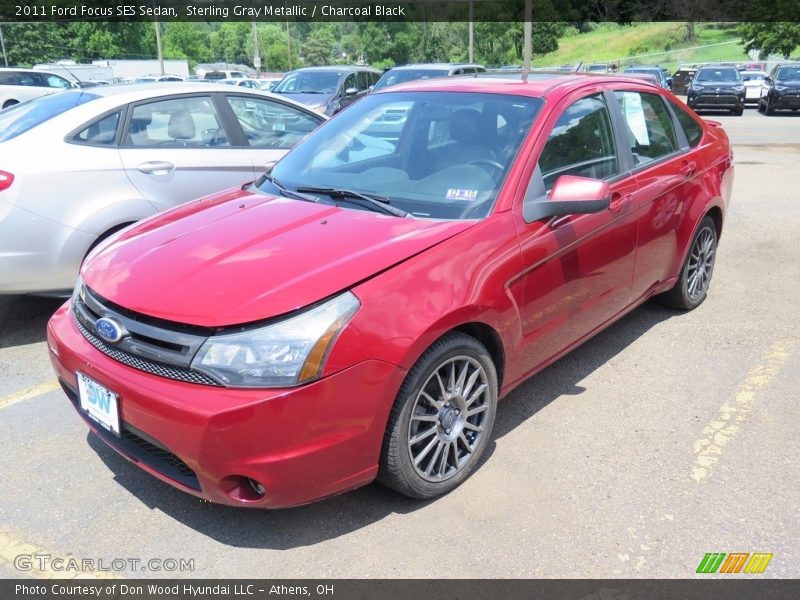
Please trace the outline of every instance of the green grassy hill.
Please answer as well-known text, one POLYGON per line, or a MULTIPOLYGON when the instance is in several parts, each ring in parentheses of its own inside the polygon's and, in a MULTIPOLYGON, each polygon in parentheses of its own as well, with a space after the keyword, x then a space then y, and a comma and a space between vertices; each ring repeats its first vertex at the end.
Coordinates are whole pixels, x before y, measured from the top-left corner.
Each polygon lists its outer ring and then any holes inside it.
POLYGON ((659 64, 673 70, 679 62, 740 61, 750 60, 741 44, 739 35, 734 27, 721 28, 712 24, 697 24, 695 28, 696 40, 686 41, 686 25, 682 23, 641 23, 627 26, 610 23, 601 23, 593 31, 586 33, 575 33, 559 40, 559 49, 554 52, 533 57, 533 66, 555 66, 565 64, 574 64, 581 60, 585 63, 618 61, 623 66, 632 62, 643 64, 659 64), (632 56, 641 57, 631 61, 626 59, 632 56))

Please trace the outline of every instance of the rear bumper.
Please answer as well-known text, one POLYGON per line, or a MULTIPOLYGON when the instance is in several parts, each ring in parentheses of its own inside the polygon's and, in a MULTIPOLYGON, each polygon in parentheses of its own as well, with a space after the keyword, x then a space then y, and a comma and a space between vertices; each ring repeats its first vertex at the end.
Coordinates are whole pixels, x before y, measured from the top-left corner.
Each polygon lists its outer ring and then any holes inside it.
POLYGON ((52 318, 47 328, 51 362, 63 387, 85 421, 107 444, 148 472, 171 485, 212 502, 238 506, 277 508, 307 503, 369 483, 375 476, 388 414, 405 373, 399 367, 380 361, 367 361, 300 388, 273 390, 240 390, 185 383, 152 375, 123 365, 95 349, 78 330, 65 304, 52 318), (118 395, 122 437, 107 432, 78 409, 76 371, 83 372, 118 395), (252 478, 266 487, 266 495, 259 498, 243 483, 243 478, 252 478))
POLYGON ((66 226, 6 202, 0 196, 0 294, 23 293, 37 293, 68 290, 72 287, 77 276, 79 266, 88 249, 97 237, 66 226))

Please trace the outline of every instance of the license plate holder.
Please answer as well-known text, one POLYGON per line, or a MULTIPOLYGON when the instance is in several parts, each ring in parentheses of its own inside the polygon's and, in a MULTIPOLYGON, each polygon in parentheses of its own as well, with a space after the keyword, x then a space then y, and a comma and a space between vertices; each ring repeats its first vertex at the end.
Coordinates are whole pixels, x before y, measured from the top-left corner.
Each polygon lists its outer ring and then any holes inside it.
POLYGON ((80 372, 76 372, 78 384, 80 404, 80 408, 86 415, 105 429, 119 437, 120 431, 118 396, 106 387, 80 372))

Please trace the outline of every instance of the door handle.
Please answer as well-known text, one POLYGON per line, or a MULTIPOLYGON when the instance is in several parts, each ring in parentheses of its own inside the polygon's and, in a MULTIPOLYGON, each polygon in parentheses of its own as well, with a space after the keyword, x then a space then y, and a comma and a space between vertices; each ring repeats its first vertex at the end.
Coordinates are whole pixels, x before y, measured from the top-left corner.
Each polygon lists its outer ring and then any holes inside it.
POLYGON ((631 194, 626 194, 614 193, 611 200, 609 204, 609 209, 613 212, 618 213, 620 212, 629 205, 631 198, 631 194))
POLYGON ((175 170, 175 165, 169 162, 163 161, 149 161, 140 164, 136 167, 139 171, 145 174, 160 175, 166 175, 171 173, 175 170))
POLYGON ((680 168, 680 172, 684 175, 689 177, 695 173, 697 166, 694 161, 683 161, 682 165, 680 168))

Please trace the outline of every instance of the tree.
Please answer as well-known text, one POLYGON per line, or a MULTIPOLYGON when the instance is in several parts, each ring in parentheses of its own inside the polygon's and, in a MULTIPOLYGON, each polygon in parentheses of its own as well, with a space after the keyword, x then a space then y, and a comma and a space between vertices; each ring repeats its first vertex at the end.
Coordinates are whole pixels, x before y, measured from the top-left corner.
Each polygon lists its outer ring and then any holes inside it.
POLYGON ((778 54, 788 59, 793 52, 800 44, 800 23, 792 22, 760 23, 756 21, 741 24, 739 30, 745 50, 759 50, 766 54, 778 54))
POLYGON ((171 21, 162 25, 163 31, 163 46, 165 58, 189 59, 192 63, 212 61, 212 55, 210 47, 210 32, 199 30, 193 23, 176 21, 171 21))

